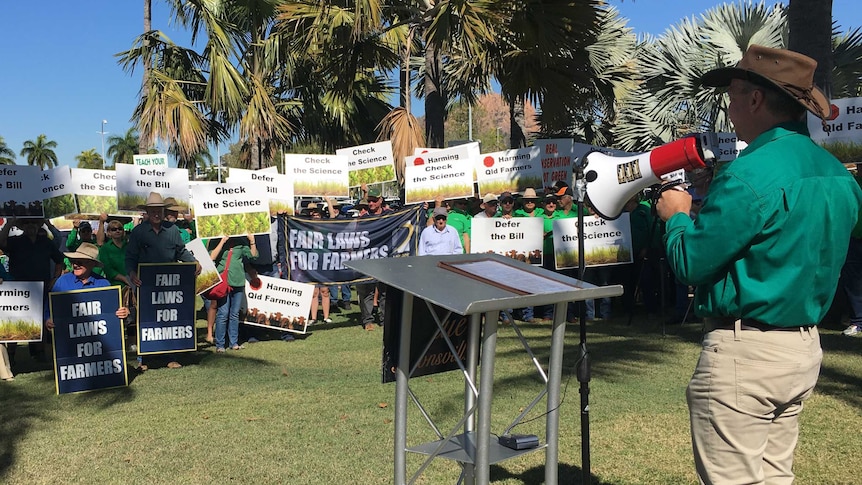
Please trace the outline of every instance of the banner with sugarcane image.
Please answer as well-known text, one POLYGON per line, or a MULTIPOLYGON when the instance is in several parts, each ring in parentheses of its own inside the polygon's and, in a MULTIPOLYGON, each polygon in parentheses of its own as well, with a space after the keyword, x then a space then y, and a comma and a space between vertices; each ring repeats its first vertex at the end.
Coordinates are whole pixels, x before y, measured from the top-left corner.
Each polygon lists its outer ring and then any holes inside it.
POLYGON ((27 282, 1 281, 0 286, 0 343, 11 342, 38 342, 42 340, 43 318, 43 282, 27 282))
POLYGON ((348 163, 347 156, 341 155, 295 154, 285 154, 285 168, 284 173, 289 175, 293 181, 293 191, 295 197, 349 197, 348 176, 348 163))
POLYGON ((295 211, 294 203, 293 182, 291 177, 278 173, 277 167, 269 167, 259 170, 250 170, 231 168, 226 182, 233 183, 250 183, 256 185, 260 191, 266 192, 269 198, 269 211, 271 215, 281 214, 294 215, 295 211))
POLYGON ((78 213, 74 189, 72 182, 70 167, 63 165, 42 171, 41 178, 41 186, 43 197, 43 207, 45 218, 50 219, 67 215, 78 213))
POLYGON ((348 157, 349 177, 349 186, 354 187, 369 184, 396 181, 396 176, 391 141, 373 143, 335 150, 337 155, 343 155, 348 157))
POLYGON ((505 192, 519 193, 529 188, 535 188, 542 187, 542 169, 539 159, 539 147, 526 147, 525 148, 513 149, 484 154, 479 157, 475 167, 480 196, 490 193, 499 194, 505 192))
POLYGON ((197 226, 198 237, 206 239, 216 237, 252 234, 270 234, 269 198, 267 194, 246 183, 225 183, 221 184, 193 185, 191 191, 191 195, 197 226))
POLYGON ((79 213, 87 215, 98 215, 105 213, 112 215, 119 215, 117 204, 116 172, 112 170, 100 170, 71 168, 71 174, 72 182, 79 213))
POLYGON ((185 245, 186 249, 193 255, 201 266, 201 272, 195 277, 195 293, 198 295, 208 290, 221 282, 222 277, 203 242, 201 238, 195 238, 185 245))
POLYGON ((189 189, 188 170, 158 166, 153 167, 122 164, 117 164, 116 168, 117 184, 116 193, 118 210, 128 214, 139 214, 141 210, 139 206, 144 205, 150 192, 156 192, 164 198, 173 197, 178 206, 189 207, 189 189))
POLYGON ((473 176, 474 166, 471 145, 460 145, 451 148, 431 151, 417 155, 405 157, 405 204, 415 204, 435 200, 436 196, 441 196, 445 199, 473 197, 473 176))
MULTIPOLYGON (((629 213, 623 213, 617 220, 606 220, 594 215, 584 217, 584 240, 585 262, 586 267, 624 264, 633 262, 633 249, 629 213)), ((554 255, 557 270, 573 268, 578 268, 578 245, 577 218, 555 219, 553 225, 554 255)))

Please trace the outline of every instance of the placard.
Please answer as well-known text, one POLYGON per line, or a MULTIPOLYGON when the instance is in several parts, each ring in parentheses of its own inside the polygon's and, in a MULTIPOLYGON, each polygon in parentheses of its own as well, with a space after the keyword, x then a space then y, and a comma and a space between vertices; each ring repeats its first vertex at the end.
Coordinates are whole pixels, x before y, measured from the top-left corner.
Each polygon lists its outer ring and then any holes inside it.
POLYGON ((186 249, 192 254, 201 266, 201 272, 195 277, 195 293, 199 295, 220 283, 222 280, 222 276, 218 271, 215 262, 211 259, 210 255, 201 238, 196 238, 185 244, 186 249))
POLYGON ((541 265, 543 254, 543 227, 544 219, 536 217, 516 217, 514 218, 473 218, 471 225, 471 253, 495 253, 530 264, 541 265))
POLYGON ((72 168, 71 173, 72 182, 78 208, 80 214, 97 215, 104 213, 111 215, 118 215, 116 179, 116 172, 107 170, 80 169, 72 168))
POLYGON ((43 300, 43 282, 29 282, 3 281, 0 285, 0 342, 40 342, 42 338, 43 321, 44 317, 43 300))
POLYGON ((830 116, 826 123, 827 129, 825 132, 821 120, 811 113, 807 113, 807 122, 811 138, 816 142, 822 144, 849 143, 862 144, 862 98, 853 98, 833 99, 830 104, 831 110, 830 116))
POLYGON ((480 194, 484 195, 489 193, 498 194, 505 192, 519 193, 529 188, 541 188, 543 181, 542 167, 539 158, 539 147, 526 147, 525 148, 513 149, 484 154, 479 157, 480 161, 475 168, 480 194))
POLYGON ((293 182, 291 177, 278 173, 277 167, 269 167, 261 170, 250 170, 231 168, 227 182, 232 183, 241 183, 246 184, 250 182, 258 186, 260 190, 265 192, 269 198, 269 209, 270 215, 275 215, 281 213, 285 213, 289 215, 294 215, 295 211, 294 205, 293 182))
POLYGON ((44 218, 43 205, 43 194, 40 180, 41 170, 38 166, 4 165, 0 165, 0 189, 2 189, 2 202, 0 202, 0 216, 23 218, 44 218))
POLYGON ((138 266, 138 275, 142 285, 138 288, 137 333, 138 355, 196 351, 197 346, 195 331, 195 275, 196 263, 167 263, 161 264, 143 263, 138 266))
POLYGON ((162 168, 168 168, 168 159, 167 154, 135 154, 133 157, 133 164, 136 166, 153 168, 157 167, 162 168))
POLYGON ((285 168, 284 173, 290 175, 293 181, 294 197, 345 197, 349 196, 348 177, 348 157, 344 155, 290 154, 285 154, 285 168))
POLYGON ((543 182, 542 187, 551 187, 557 181, 564 181, 567 185, 572 186, 573 165, 573 156, 574 140, 569 138, 561 138, 559 139, 543 139, 535 141, 534 146, 538 147, 540 152, 540 161, 543 172, 543 182))
POLYGON ((121 290, 119 286, 49 293, 51 316, 54 326, 53 336, 55 379, 55 387, 58 394, 104 389, 127 386, 128 380, 122 320, 116 316, 121 300, 121 290))
POLYGON ((60 217, 70 214, 74 214, 78 212, 71 176, 71 172, 68 166, 62 165, 51 169, 42 171, 41 178, 44 216, 49 219, 60 217))
POLYGON ((267 194, 243 183, 225 183, 212 185, 194 185, 191 191, 194 209, 198 237, 205 239, 217 237, 253 234, 269 234, 270 230, 269 201, 267 194))
POLYGON ((438 195, 446 199, 473 197, 473 176, 474 166, 470 145, 461 145, 452 148, 430 151, 426 153, 405 158, 405 204, 414 204, 434 200, 438 195))
POLYGON ((289 332, 304 334, 307 328, 307 318, 310 312, 314 285, 265 276, 259 276, 246 283, 245 288, 248 311, 241 318, 244 323, 289 332))
POLYGON ((141 210, 139 206, 144 205, 151 192, 156 192, 164 198, 173 197, 179 206, 189 207, 189 196, 188 171, 184 169, 163 167, 159 166, 153 167, 139 166, 124 164, 117 164, 115 168, 117 176, 117 199, 118 209, 123 212, 138 214, 141 210))
POLYGON ((740 151, 747 147, 747 143, 738 139, 736 133, 720 132, 716 134, 718 144, 716 156, 718 162, 726 162, 731 161, 737 158, 740 151))
MULTIPOLYGON (((586 267, 624 264, 633 262, 632 255, 633 251, 629 213, 622 213, 619 218, 612 220, 606 220, 594 215, 584 217, 584 239, 585 262, 586 267)), ((556 270, 578 268, 578 255, 577 218, 553 220, 554 253, 556 270)))
POLYGON ((391 140, 374 143, 340 149, 336 150, 336 154, 346 156, 348 160, 349 187, 354 187, 366 184, 389 182, 396 180, 396 175, 391 140))

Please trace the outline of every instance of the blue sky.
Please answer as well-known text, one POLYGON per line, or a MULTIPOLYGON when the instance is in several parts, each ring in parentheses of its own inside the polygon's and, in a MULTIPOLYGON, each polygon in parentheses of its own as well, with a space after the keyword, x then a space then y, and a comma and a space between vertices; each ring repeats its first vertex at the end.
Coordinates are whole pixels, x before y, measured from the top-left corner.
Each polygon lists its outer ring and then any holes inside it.
MULTIPOLYGON (((119 67, 115 54, 129 48, 143 29, 142 2, 135 0, 55 0, 39 4, 6 0, 0 2, 0 60, 4 69, 0 73, 0 134, 11 149, 19 153, 24 141, 34 139, 42 133, 59 144, 56 150, 61 164, 76 165, 74 157, 82 151, 92 148, 101 153, 101 121, 107 120, 105 138, 115 134, 122 135, 131 127, 130 118, 135 107, 140 84, 140 70, 129 75, 119 67)), ((696 16, 723 2, 712 0, 611 0, 636 32, 658 35, 684 17, 696 16)), ((862 11, 856 0, 833 0, 833 15, 844 30, 862 25, 862 11)), ((165 31, 177 44, 188 45, 189 35, 172 27, 164 1, 153 0, 153 27, 165 31)), ((26 162, 18 156, 18 163, 26 162)))

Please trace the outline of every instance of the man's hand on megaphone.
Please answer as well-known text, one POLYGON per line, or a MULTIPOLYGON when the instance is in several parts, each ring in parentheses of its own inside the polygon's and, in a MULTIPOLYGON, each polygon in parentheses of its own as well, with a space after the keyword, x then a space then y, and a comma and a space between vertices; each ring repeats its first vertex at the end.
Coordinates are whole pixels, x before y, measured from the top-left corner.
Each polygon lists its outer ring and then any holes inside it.
POLYGON ((690 194, 681 187, 677 186, 661 191, 661 196, 658 200, 656 207, 657 215, 665 222, 676 213, 681 212, 688 216, 690 212, 692 203, 692 198, 690 194))

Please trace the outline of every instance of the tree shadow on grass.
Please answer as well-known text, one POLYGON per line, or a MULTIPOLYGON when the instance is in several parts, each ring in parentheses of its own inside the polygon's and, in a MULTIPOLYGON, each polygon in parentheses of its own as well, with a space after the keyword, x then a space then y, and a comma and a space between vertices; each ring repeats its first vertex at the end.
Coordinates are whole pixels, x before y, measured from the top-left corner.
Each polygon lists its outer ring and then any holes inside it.
POLYGON ((0 482, 3 482, 15 462, 18 444, 23 441, 31 429, 36 423, 50 419, 47 413, 43 402, 45 396, 34 391, 32 387, 28 387, 27 383, 17 382, 0 384, 0 482))
MULTIPOLYGON (((862 375, 850 373, 846 370, 824 364, 821 370, 820 377, 817 384, 816 391, 821 394, 829 395, 862 410, 862 375)), ((820 332, 821 343, 824 353, 839 353, 849 357, 861 355, 862 351, 862 339, 848 337, 844 335, 820 332)))
MULTIPOLYGON (((519 480, 525 485, 539 485, 545 483, 545 470, 544 466, 536 466, 516 474, 498 465, 492 465, 490 468, 490 481, 493 482, 511 479, 519 480)), ((558 482, 563 484, 584 485, 582 468, 563 463, 558 464, 558 482)), ((602 481, 596 476, 591 473, 589 484, 594 485, 612 485, 612 482, 606 482, 602 481)))

